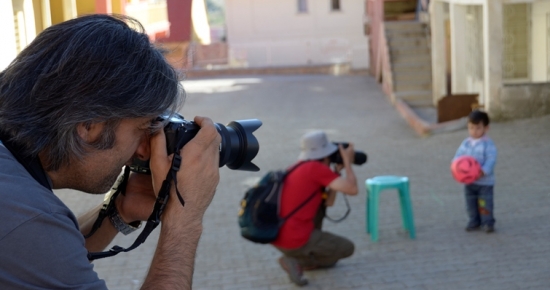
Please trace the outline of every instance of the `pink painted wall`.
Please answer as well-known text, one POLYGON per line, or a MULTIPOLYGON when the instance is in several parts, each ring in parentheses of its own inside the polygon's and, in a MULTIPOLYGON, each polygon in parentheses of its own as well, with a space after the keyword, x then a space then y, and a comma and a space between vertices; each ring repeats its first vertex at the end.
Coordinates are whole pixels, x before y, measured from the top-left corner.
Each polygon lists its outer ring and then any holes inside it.
POLYGON ((96 13, 107 14, 113 13, 111 8, 112 6, 111 0, 95 0, 95 3, 96 13))
POLYGON ((170 21, 170 33, 168 37, 157 40, 164 42, 174 42, 191 41, 191 10, 192 0, 167 0, 168 18, 169 23, 170 21))

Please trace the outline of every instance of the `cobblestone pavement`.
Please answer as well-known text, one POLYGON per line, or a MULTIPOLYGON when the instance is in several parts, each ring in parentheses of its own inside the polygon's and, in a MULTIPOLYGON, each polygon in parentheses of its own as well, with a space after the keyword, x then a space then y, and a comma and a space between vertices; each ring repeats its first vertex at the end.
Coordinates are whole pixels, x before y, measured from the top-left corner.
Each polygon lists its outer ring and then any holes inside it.
MULTIPOLYGON (((355 167, 360 187, 360 195, 350 198, 352 212, 345 221, 335 224, 325 221, 326 230, 348 237, 357 245, 354 256, 340 261, 334 269, 306 272, 309 289, 550 289, 550 116, 491 124, 490 134, 500 151, 496 168, 495 205, 496 233, 465 232, 466 216, 462 187, 453 181, 449 172, 450 160, 459 144, 468 135, 465 130, 423 138, 417 137, 382 93, 374 80, 367 76, 266 76, 244 78, 185 81, 188 95, 183 111, 184 116, 205 115, 223 124, 239 119, 260 118, 264 125, 255 133, 262 146, 254 162, 263 169, 259 172, 234 171, 223 167, 217 193, 205 216, 204 231, 197 254, 194 281, 194 289, 295 289, 275 260, 280 255, 274 248, 249 242, 240 237, 237 219, 239 203, 247 186, 268 170, 282 168, 294 162, 299 152, 299 137, 310 129, 325 129, 332 140, 354 142, 357 150, 365 151, 370 158, 366 165, 355 167), (402 229, 397 195, 389 191, 382 195, 380 203, 379 241, 373 244, 365 232, 365 198, 364 179, 385 174, 404 175, 410 178, 417 239, 412 241, 402 229)), ((144 244, 132 252, 95 262, 95 268, 111 289, 138 289, 154 252, 158 230, 144 244)), ((65 190, 56 192, 79 215, 102 198, 65 190)), ((340 197, 328 214, 336 218, 346 212, 343 201, 340 197)), ((129 246, 136 237, 135 233, 126 237, 117 237, 113 244, 129 246)))

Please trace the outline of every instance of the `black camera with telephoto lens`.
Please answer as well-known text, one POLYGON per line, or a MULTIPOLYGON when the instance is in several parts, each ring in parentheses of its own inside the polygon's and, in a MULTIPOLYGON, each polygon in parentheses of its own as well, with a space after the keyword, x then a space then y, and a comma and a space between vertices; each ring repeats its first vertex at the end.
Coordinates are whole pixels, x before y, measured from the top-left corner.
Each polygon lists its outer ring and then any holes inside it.
MULTIPOLYGON (((354 158, 352 162, 353 164, 357 165, 361 165, 367 162, 367 156, 368 155, 363 152, 359 151, 355 151, 354 158)), ((342 164, 343 164, 343 160, 339 149, 329 156, 330 160, 331 163, 342 164)), ((343 142, 332 142, 336 145, 342 145, 343 148, 347 148, 349 145, 349 143, 343 142)))
MULTIPOLYGON (((219 123, 215 124, 217 130, 221 137, 221 141, 219 151, 220 156, 219 165, 221 167, 225 165, 229 168, 234 170, 255 171, 259 171, 259 168, 250 161, 257 155, 259 148, 259 143, 252 133, 262 125, 261 121, 257 119, 248 119, 246 120, 239 120, 231 122, 225 126, 219 123)), ((164 131, 166 139, 167 151, 169 155, 179 150, 197 134, 200 128, 195 122, 187 120, 181 115, 176 113, 160 115, 158 121, 165 122, 164 131)), ((130 168, 133 172, 150 173, 149 162, 140 160, 135 158, 130 168)))

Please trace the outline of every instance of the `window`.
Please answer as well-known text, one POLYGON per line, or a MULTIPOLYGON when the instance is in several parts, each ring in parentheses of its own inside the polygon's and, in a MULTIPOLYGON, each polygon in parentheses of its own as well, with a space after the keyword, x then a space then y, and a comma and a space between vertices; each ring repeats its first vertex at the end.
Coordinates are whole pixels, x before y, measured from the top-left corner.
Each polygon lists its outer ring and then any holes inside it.
POLYGON ((530 25, 531 21, 531 15, 530 4, 521 3, 519 4, 511 4, 503 5, 503 78, 506 80, 526 80, 530 78, 530 65, 531 37, 530 35, 531 29, 530 25))
POLYGON ((298 13, 307 13, 308 11, 307 0, 297 0, 298 9, 298 13))
POLYGON ((334 11, 339 11, 341 10, 340 1, 341 0, 331 0, 331 10, 334 11))

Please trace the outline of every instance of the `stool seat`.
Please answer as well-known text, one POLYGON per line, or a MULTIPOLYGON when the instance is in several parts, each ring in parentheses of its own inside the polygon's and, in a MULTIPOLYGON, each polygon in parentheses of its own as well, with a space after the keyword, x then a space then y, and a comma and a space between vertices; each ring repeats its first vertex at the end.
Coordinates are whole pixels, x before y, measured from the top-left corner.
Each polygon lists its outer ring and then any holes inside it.
POLYGON ((366 180, 365 182, 367 193, 366 203, 367 201, 366 227, 367 233, 371 234, 371 240, 375 243, 378 239, 378 223, 379 197, 380 193, 388 189, 396 189, 399 194, 401 209, 401 214, 403 222, 403 228, 408 231, 411 239, 415 239, 415 234, 413 212, 409 191, 409 178, 405 176, 400 176, 387 175, 383 176, 377 176, 366 180))
POLYGON ((377 176, 373 178, 367 179, 366 181, 368 184, 380 186, 394 186, 399 185, 399 184, 408 182, 408 177, 400 176, 394 176, 389 175, 385 176, 377 176))

